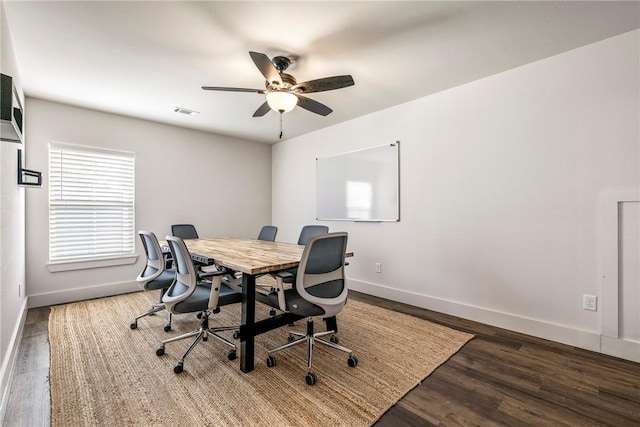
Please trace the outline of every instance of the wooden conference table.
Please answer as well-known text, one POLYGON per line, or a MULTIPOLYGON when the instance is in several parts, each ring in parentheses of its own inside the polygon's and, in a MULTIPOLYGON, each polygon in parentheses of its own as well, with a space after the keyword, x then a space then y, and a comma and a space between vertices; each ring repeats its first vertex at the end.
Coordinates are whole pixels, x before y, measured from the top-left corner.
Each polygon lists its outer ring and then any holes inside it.
POLYGON ((255 282, 258 275, 298 267, 305 246, 286 243, 226 237, 215 238, 184 239, 185 244, 190 253, 193 260, 209 265, 216 264, 242 273, 242 301, 240 335, 240 369, 244 372, 251 372, 254 368, 254 337, 273 329, 289 324, 303 317, 289 313, 285 313, 256 322, 255 317, 255 305, 256 299, 255 282))

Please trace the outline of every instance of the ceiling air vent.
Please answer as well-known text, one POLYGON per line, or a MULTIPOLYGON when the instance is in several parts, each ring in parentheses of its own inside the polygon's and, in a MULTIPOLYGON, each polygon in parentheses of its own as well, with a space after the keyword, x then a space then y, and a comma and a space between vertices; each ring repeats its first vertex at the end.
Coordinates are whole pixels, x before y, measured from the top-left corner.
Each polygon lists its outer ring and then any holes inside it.
POLYGON ((183 114, 188 115, 195 115, 200 113, 197 111, 192 110, 180 107, 175 107, 174 110, 174 112, 183 114))

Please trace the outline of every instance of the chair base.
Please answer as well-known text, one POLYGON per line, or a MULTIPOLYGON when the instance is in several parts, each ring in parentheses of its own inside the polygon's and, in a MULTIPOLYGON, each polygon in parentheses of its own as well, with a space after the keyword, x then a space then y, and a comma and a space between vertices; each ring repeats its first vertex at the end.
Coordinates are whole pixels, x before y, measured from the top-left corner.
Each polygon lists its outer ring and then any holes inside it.
POLYGON ((229 331, 236 331, 238 326, 209 327, 208 323, 210 311, 206 311, 201 313, 201 322, 198 329, 163 341, 156 351, 156 356, 162 356, 165 352, 165 344, 193 337, 196 337, 191 344, 183 354, 174 367, 174 373, 181 373, 183 369, 184 360, 200 341, 207 341, 209 336, 233 348, 228 352, 227 357, 230 361, 237 358, 236 348, 236 344, 218 334, 218 332, 229 331))
POLYGON ((314 324, 313 320, 310 316, 307 320, 307 332, 289 331, 289 342, 268 351, 267 355, 266 363, 268 367, 273 367, 276 363, 276 358, 271 354, 306 341, 307 347, 307 372, 305 379, 308 385, 314 385, 317 380, 317 376, 312 370, 313 349, 315 344, 319 343, 350 354, 347 361, 350 367, 357 367, 358 360, 351 350, 338 344, 338 340, 334 330, 332 330, 314 333, 314 324), (331 334, 330 340, 321 338, 331 334), (296 340, 292 337, 298 337, 296 340))
MULTIPOLYGON (((158 312, 163 310, 166 308, 164 304, 160 303, 154 305, 146 312, 135 317, 133 321, 130 324, 130 329, 137 329, 138 324, 138 320, 144 317, 154 315, 158 312)), ((168 333, 171 329, 172 314, 169 311, 167 322, 164 326, 164 331, 168 333)))

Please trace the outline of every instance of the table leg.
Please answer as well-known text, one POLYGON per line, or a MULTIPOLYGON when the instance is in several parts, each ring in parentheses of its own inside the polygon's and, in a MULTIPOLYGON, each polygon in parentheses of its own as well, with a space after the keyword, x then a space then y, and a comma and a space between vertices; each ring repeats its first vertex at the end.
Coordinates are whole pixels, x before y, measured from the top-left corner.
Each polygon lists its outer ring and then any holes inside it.
POLYGON ((254 354, 255 322, 255 276, 246 274, 242 274, 242 291, 243 295, 242 302, 241 320, 240 357, 240 368, 244 373, 254 370, 254 354))

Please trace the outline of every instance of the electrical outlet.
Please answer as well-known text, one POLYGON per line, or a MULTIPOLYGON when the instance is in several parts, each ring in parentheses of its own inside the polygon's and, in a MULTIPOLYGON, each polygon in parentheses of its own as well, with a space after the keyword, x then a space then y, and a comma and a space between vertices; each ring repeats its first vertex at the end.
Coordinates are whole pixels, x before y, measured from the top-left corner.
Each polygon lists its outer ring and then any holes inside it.
POLYGON ((597 296, 584 294, 583 297, 583 309, 586 310, 593 311, 597 311, 597 296))
POLYGON ((376 263, 375 268, 376 273, 381 273, 382 265, 381 263, 376 263))

